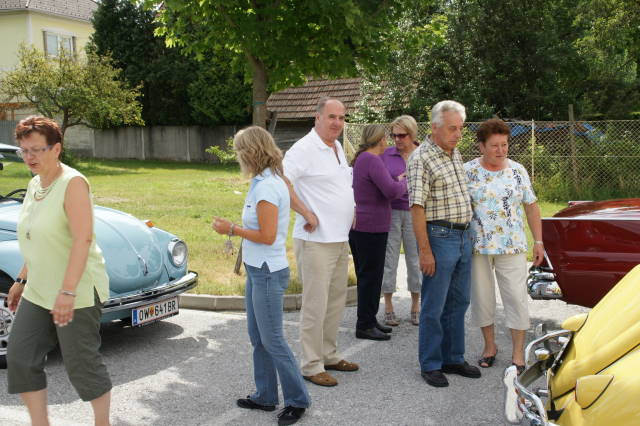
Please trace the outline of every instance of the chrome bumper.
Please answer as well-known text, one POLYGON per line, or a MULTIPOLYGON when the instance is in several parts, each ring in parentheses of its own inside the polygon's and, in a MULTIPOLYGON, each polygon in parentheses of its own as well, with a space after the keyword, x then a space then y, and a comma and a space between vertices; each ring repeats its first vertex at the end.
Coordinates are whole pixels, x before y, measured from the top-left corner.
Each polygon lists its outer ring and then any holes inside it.
POLYGON ((528 292, 531 298, 535 300, 542 299, 542 300, 559 299, 563 297, 562 292, 556 280, 555 274, 551 268, 545 268, 534 266, 530 268, 527 283, 528 292))
POLYGON ((128 310, 175 296, 187 291, 197 285, 198 276, 196 272, 190 271, 182 277, 159 287, 133 295, 108 299, 103 305, 101 313, 105 314, 123 310, 128 310))
POLYGON ((567 330, 557 330, 532 341, 525 349, 525 363, 528 368, 518 377, 516 366, 510 366, 505 370, 503 381, 505 386, 504 411, 506 419, 510 424, 520 424, 524 418, 530 426, 556 426, 554 422, 549 421, 546 408, 541 398, 549 396, 549 389, 541 389, 534 391, 529 388, 535 381, 546 374, 547 370, 557 367, 564 351, 569 343, 572 332, 567 330), (552 344, 557 347, 552 348, 552 344))

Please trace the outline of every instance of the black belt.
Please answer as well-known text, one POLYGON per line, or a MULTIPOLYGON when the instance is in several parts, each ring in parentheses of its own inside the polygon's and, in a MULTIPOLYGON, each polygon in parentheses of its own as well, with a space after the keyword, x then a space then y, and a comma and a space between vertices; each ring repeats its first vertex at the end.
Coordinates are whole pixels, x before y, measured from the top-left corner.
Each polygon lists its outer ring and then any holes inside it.
POLYGON ((428 224, 444 227, 451 229, 461 230, 463 231, 468 229, 470 225, 470 223, 455 223, 443 220, 437 220, 433 221, 429 221, 428 224))

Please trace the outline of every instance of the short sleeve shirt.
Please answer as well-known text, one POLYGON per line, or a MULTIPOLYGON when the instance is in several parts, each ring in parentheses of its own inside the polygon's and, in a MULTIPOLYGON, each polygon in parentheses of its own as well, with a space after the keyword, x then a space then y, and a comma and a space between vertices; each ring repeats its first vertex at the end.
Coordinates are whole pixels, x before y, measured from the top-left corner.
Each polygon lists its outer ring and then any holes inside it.
POLYGON ((464 171, 461 153, 455 148, 450 156, 441 148, 430 140, 428 140, 413 151, 407 163, 407 178, 409 190, 409 206, 419 205, 424 207, 427 221, 444 220, 456 223, 465 224, 471 220, 472 216, 471 204, 467 188, 466 175, 464 171))
POLYGON ((490 171, 481 166, 478 158, 464 164, 464 168, 468 179, 468 189, 472 200, 473 216, 471 227, 475 234, 473 251, 477 254, 518 254, 527 252, 527 242, 525 232, 523 203, 528 204, 534 203, 537 199, 531 185, 528 174, 523 165, 508 159, 509 166, 497 172, 490 171))
POLYGON ((308 134, 294 144, 286 153, 283 161, 284 173, 291 182, 298 197, 318 218, 319 225, 312 233, 304 230, 305 219, 297 213, 292 237, 308 241, 325 243, 346 242, 353 222, 355 204, 352 183, 352 170, 347 161, 340 143, 335 141, 336 152, 323 141, 313 128, 308 134))
POLYGON ((243 209, 242 218, 243 228, 255 230, 259 229, 259 225, 257 213, 257 206, 260 201, 266 201, 278 207, 278 221, 276 238, 273 244, 269 245, 254 242, 244 239, 242 245, 243 249, 242 254, 243 262, 253 267, 260 268, 266 262, 271 272, 279 271, 289 266, 286 254, 286 240, 288 231, 290 202, 289 192, 285 182, 278 176, 272 173, 271 169, 267 168, 263 172, 252 179, 243 209))

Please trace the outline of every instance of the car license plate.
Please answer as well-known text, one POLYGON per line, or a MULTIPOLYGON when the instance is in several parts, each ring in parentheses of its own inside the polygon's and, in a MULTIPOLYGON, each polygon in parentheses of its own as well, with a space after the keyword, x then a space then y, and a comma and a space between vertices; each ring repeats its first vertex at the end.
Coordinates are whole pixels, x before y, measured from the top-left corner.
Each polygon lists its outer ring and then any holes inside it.
POLYGON ((178 314, 179 310, 178 301, 178 297, 175 297, 163 300, 158 302, 133 309, 131 314, 132 326, 140 326, 148 324, 152 322, 178 314))

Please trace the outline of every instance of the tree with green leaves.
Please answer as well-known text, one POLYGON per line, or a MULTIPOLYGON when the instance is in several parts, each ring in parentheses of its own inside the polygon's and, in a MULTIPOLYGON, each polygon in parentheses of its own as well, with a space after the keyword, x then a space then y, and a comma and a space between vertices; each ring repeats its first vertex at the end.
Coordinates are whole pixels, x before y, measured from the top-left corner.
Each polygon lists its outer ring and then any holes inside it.
POLYGON ((589 75, 585 81, 584 111, 595 118, 629 118, 632 113, 640 114, 640 3, 636 0, 580 0, 576 5, 575 25, 582 30, 581 36, 573 44, 585 61, 585 65, 589 75))
POLYGON ((300 84, 309 76, 339 77, 356 74, 356 59, 364 65, 382 64, 376 54, 382 45, 384 35, 392 26, 399 10, 399 0, 370 1, 366 0, 246 0, 144 0, 147 7, 156 9, 161 25, 156 34, 166 37, 169 46, 178 46, 198 58, 230 52, 243 61, 252 81, 253 123, 264 127, 266 122, 266 102, 269 92, 300 84))
POLYGON ((141 85, 142 117, 148 125, 193 125, 244 124, 250 120, 251 88, 245 79, 243 70, 228 66, 234 60, 231 54, 215 58, 211 55, 205 55, 199 60, 184 54, 179 47, 167 47, 164 38, 153 35, 158 25, 155 21, 155 12, 144 8, 141 3, 128 0, 102 0, 93 16, 94 32, 91 37, 89 49, 101 55, 108 54, 113 58, 115 65, 123 70, 123 76, 131 85, 141 85))
POLYGON ((366 73, 368 83, 383 89, 384 95, 381 102, 387 119, 400 112, 412 113, 420 119, 428 119, 427 113, 431 106, 442 99, 455 99, 467 105, 469 119, 483 119, 496 114, 505 118, 544 119, 555 119, 566 116, 567 103, 577 103, 581 95, 584 72, 583 60, 571 45, 581 34, 572 26, 573 6, 568 0, 532 0, 526 4, 516 0, 439 0, 433 5, 418 5, 411 9, 405 9, 392 40, 395 48, 381 51, 392 65, 376 73, 366 73))
POLYGON ((0 78, 0 93, 8 99, 16 99, 29 101, 40 114, 48 117, 60 119, 62 135, 70 127, 82 124, 94 128, 104 128, 120 125, 140 125, 145 124, 141 118, 141 107, 137 99, 140 95, 139 89, 125 86, 120 77, 121 71, 112 65, 110 58, 90 53, 84 57, 68 54, 61 54, 54 58, 50 57, 35 48, 22 45, 18 52, 18 63, 15 69, 7 72, 0 78))

